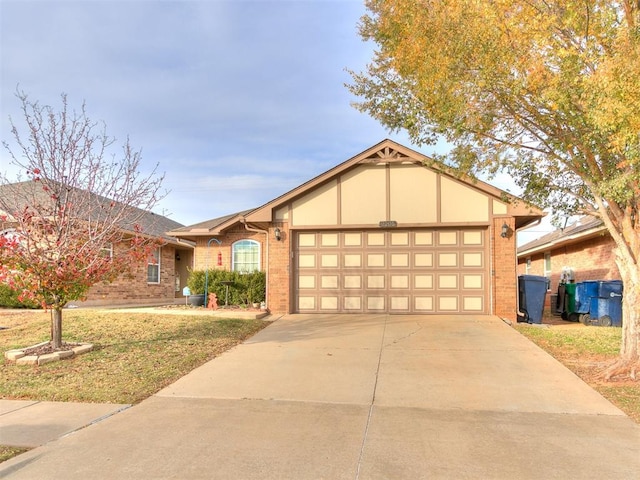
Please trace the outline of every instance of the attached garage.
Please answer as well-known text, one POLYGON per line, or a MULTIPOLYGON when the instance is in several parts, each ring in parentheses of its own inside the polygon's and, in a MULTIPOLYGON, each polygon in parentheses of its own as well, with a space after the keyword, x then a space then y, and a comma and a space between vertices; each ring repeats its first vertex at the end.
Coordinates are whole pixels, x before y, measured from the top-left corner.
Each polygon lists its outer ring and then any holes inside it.
POLYGON ((188 227, 178 233, 182 238, 196 242, 196 263, 206 264, 210 237, 214 237, 223 257, 225 248, 243 237, 260 242, 260 265, 267 273, 267 306, 274 313, 492 314, 515 319, 517 298, 516 249, 515 232, 542 218, 544 212, 505 192, 478 180, 462 176, 430 158, 390 140, 385 140, 258 208, 188 227))
POLYGON ((296 233, 294 265, 295 277, 295 312, 303 313, 488 313, 487 228, 468 228, 464 229, 419 229, 386 231, 372 230, 344 231, 304 231, 296 233))

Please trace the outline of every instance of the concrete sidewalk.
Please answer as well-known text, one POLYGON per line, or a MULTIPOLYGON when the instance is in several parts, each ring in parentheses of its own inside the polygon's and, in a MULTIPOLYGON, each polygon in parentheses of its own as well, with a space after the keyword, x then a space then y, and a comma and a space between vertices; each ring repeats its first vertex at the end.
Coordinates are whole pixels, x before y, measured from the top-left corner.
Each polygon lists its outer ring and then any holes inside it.
POLYGON ((0 445, 31 448, 40 446, 107 418, 128 408, 131 405, 107 404, 98 404, 63 402, 43 402, 0 399, 0 445))
POLYGON ((0 464, 0 477, 13 479, 164 478, 227 479, 399 479, 441 478, 522 479, 632 479, 640 469, 640 427, 543 351, 495 317, 437 317, 369 315, 325 316, 296 315, 283 317, 241 345, 197 369, 149 399, 104 420, 0 464))

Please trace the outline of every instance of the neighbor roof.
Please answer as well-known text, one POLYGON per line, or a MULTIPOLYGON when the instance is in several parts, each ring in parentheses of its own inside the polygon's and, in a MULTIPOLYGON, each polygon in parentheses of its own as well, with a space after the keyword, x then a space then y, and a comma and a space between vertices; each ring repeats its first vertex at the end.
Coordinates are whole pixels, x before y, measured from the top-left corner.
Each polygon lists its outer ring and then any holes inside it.
MULTIPOLYGON (((44 205, 51 200, 50 195, 41 188, 33 188, 35 182, 30 180, 16 183, 0 185, 0 210, 4 209, 10 216, 16 210, 26 207, 32 199, 44 205)), ((183 226, 179 223, 164 216, 131 206, 132 217, 136 218, 136 222, 140 227, 143 233, 151 237, 160 238, 171 243, 176 243, 176 239, 168 235, 167 232, 183 226)), ((94 206, 111 204, 112 200, 88 191, 73 187, 66 187, 82 195, 89 195, 94 206)), ((134 231, 134 226, 130 224, 121 224, 121 228, 126 231, 134 231)), ((93 215, 100 210, 92 208, 91 213, 93 215)))
POLYGON ((583 216, 575 223, 564 228, 557 229, 539 238, 520 246, 517 251, 518 257, 528 256, 532 254, 550 250, 559 246, 578 242, 594 236, 602 234, 607 230, 600 218, 589 216, 583 216))

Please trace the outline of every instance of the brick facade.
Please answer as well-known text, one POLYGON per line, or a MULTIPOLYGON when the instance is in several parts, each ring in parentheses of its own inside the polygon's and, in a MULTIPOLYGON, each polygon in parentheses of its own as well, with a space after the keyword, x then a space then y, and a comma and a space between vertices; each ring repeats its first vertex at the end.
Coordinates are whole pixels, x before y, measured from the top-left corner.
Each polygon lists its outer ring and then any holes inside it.
POLYGON ((160 282, 156 284, 147 283, 147 264, 144 262, 134 267, 132 272, 121 276, 111 283, 100 283, 93 286, 88 292, 86 302, 73 302, 71 304, 87 306, 118 305, 152 303, 172 303, 176 297, 175 270, 175 259, 176 251, 174 246, 167 245, 161 248, 160 271, 160 282))
POLYGON ((269 232, 270 240, 269 262, 268 281, 268 306, 272 312, 290 313, 293 309, 290 294, 292 288, 291 281, 291 254, 293 243, 287 223, 280 222, 272 225, 269 232), (275 241, 274 229, 279 228, 281 232, 281 241, 275 241))
POLYGON ((493 313, 498 316, 515 321, 517 305, 516 253, 515 236, 515 219, 498 217, 494 219, 490 229, 491 273, 493 280, 493 288, 492 297, 493 313), (509 227, 509 233, 506 238, 501 237, 502 226, 505 222, 509 227))
MULTIPOLYGON (((554 248, 527 256, 523 256, 518 259, 518 275, 526 274, 544 276, 545 272, 545 253, 551 253, 551 273, 549 294, 557 293, 563 267, 569 267, 573 269, 576 283, 588 280, 610 280, 621 279, 615 260, 614 249, 615 245, 609 234, 599 234, 568 245, 561 245, 554 248), (527 258, 531 259, 530 267, 527 272, 527 258)), ((546 305, 550 305, 550 296, 547 294, 546 305)))
POLYGON ((241 223, 223 234, 209 238, 203 237, 197 239, 193 266, 194 270, 205 270, 208 268, 214 270, 231 270, 232 258, 232 245, 236 242, 242 240, 253 240, 260 243, 261 261, 260 269, 264 271, 265 251, 266 240, 265 235, 266 234, 247 230, 241 223), (216 241, 209 241, 214 237, 221 242, 220 246, 216 241), (218 254, 221 254, 221 265, 218 264, 218 254))

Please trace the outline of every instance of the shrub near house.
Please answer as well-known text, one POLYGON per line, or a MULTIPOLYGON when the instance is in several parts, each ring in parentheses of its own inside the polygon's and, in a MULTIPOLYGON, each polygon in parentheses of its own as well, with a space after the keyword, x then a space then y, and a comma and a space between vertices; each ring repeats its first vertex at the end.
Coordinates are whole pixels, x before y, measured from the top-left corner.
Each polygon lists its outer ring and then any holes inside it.
POLYGON ((224 305, 226 300, 227 288, 222 282, 230 282, 228 290, 228 301, 229 305, 250 305, 253 303, 259 303, 264 301, 266 297, 266 277, 265 272, 256 271, 249 273, 244 273, 232 271, 214 270, 209 270, 207 276, 205 270, 193 270, 190 274, 187 284, 192 294, 201 294, 205 292, 205 281, 207 284, 208 295, 216 294, 219 305, 224 305))
POLYGON ((5 308, 39 308, 39 305, 36 303, 27 299, 20 299, 18 292, 12 290, 9 286, 5 285, 0 285, 0 308, 4 307, 5 308))

